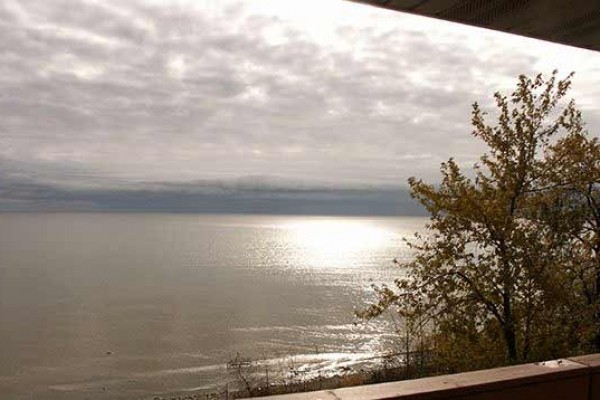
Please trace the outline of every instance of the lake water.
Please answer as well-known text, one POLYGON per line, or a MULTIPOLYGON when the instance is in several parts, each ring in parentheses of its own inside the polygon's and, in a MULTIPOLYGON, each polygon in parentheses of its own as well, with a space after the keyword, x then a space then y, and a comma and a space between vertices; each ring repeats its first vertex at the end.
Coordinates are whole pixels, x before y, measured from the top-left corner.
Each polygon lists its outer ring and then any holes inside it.
POLYGON ((225 363, 238 355, 262 361, 273 369, 293 364, 294 370, 320 374, 362 364, 395 347, 391 324, 386 319, 369 325, 355 325, 353 311, 371 296, 370 283, 390 282, 397 273, 391 259, 410 256, 400 239, 424 227, 424 218, 369 218, 273 216, 136 214, 0 214, 0 399, 145 399, 168 394, 220 388, 230 379, 225 363))

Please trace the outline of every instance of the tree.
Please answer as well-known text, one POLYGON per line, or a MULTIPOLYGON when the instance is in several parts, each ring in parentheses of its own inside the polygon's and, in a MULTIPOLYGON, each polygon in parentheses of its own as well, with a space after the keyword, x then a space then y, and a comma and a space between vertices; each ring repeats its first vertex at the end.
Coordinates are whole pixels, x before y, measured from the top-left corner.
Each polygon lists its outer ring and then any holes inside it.
POLYGON ((561 260, 563 283, 562 291, 569 295, 570 302, 565 304, 571 324, 576 324, 578 341, 584 351, 600 351, 600 143, 597 137, 589 138, 583 131, 580 115, 572 119, 576 125, 572 129, 573 133, 558 141, 548 152, 547 163, 553 167, 542 179, 546 187, 539 199, 539 218, 549 227, 552 234, 549 241, 553 249, 562 249, 561 260))
POLYGON ((390 286, 376 287, 377 301, 358 314, 364 318, 374 318, 389 310, 397 312, 409 322, 420 321, 436 339, 440 360, 445 360, 451 370, 517 362, 558 355, 571 349, 579 336, 572 333, 579 326, 571 321, 570 313, 582 302, 578 294, 590 292, 588 308, 592 308, 591 316, 578 315, 600 330, 600 289, 598 187, 598 142, 587 138, 579 112, 572 101, 560 109, 560 103, 570 88, 573 73, 560 81, 555 70, 549 78, 520 76, 516 90, 508 97, 496 92, 497 122, 493 126, 486 123, 487 114, 475 103, 472 108, 473 137, 484 141, 489 149, 474 166, 471 177, 452 159, 441 165, 441 183, 433 185, 414 178, 409 179, 411 193, 430 213, 426 234, 417 234, 408 244, 415 254, 411 261, 398 264, 403 274, 390 286), (574 242, 579 242, 577 260, 569 257, 574 242), (596 233, 588 233, 592 224, 596 233), (466 357, 469 365, 460 365, 466 357), (567 288, 577 289, 567 293, 567 288))

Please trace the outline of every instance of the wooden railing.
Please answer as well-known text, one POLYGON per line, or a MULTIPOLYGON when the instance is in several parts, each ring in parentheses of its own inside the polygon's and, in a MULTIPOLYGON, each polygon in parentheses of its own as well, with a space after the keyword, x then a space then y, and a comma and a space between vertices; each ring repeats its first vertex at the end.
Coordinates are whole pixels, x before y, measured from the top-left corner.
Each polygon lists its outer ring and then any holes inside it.
POLYGON ((585 400, 600 399, 600 354, 593 354, 565 359, 456 374, 389 383, 360 386, 340 389, 273 396, 264 399, 273 400, 381 400, 385 399, 414 400, 440 399, 483 400, 548 400, 552 399, 563 400, 585 400))

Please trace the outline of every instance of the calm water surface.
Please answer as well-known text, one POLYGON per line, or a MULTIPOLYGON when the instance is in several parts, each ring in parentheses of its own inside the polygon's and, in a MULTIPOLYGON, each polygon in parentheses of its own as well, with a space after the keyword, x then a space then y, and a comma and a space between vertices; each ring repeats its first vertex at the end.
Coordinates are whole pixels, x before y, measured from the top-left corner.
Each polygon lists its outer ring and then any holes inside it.
POLYGON ((374 218, 137 214, 0 214, 0 399, 143 399, 173 393, 218 388, 230 379, 224 364, 238 354, 275 366, 292 362, 297 370, 322 373, 363 363, 393 347, 391 327, 384 321, 366 326, 354 325, 353 309, 368 300, 370 283, 389 282, 397 272, 390 260, 409 256, 400 239, 423 227, 424 218, 374 218))

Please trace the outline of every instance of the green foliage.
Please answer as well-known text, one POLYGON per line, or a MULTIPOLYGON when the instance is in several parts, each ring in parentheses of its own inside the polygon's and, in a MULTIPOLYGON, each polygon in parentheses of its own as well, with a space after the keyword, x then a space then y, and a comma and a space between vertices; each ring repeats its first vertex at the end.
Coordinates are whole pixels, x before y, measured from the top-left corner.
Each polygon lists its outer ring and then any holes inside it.
POLYGON ((411 325, 417 324, 422 334, 432 337, 438 359, 449 371, 463 370, 560 356, 590 349, 600 350, 600 143, 584 131, 581 115, 573 101, 560 108, 561 101, 570 88, 572 74, 559 81, 556 70, 549 78, 519 76, 517 88, 509 97, 496 93, 497 120, 493 126, 487 123, 488 115, 475 103, 472 110, 473 136, 487 144, 488 151, 482 155, 472 177, 466 174, 453 159, 441 165, 441 183, 433 185, 414 178, 409 180, 412 195, 427 209, 431 215, 426 234, 416 236, 407 243, 414 252, 414 259, 399 265, 401 275, 392 286, 376 287, 379 300, 358 314, 364 318, 374 318, 387 311, 397 312, 411 325))

